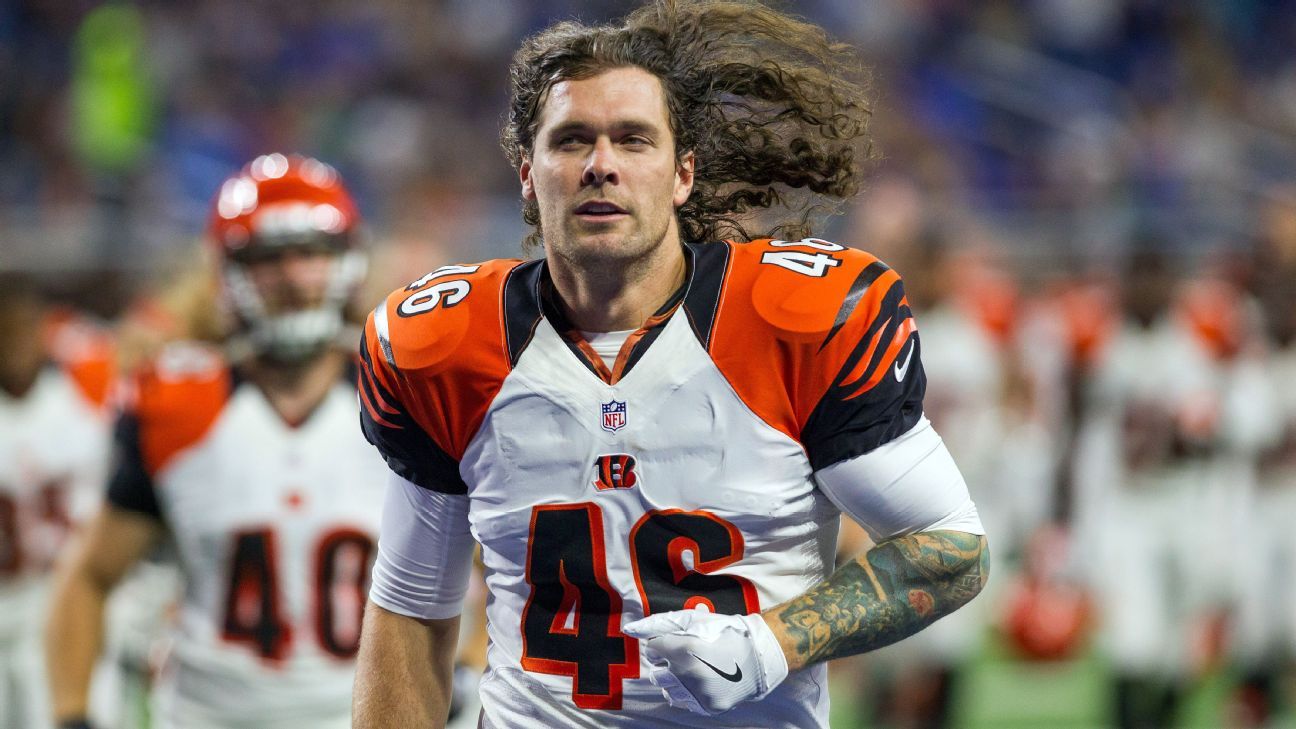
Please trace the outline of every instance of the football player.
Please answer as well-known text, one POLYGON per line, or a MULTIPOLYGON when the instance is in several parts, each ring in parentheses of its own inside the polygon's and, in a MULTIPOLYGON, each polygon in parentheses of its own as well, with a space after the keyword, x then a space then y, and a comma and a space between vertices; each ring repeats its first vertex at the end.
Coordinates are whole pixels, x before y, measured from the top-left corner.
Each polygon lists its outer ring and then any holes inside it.
MULTIPOLYGON (((1218 327, 1213 315, 1200 320, 1201 306, 1191 303, 1170 255, 1151 240, 1129 256, 1122 294, 1122 319, 1089 355, 1072 407, 1078 408, 1075 453, 1070 460, 1078 513, 1073 546, 1084 551, 1082 564, 1093 568, 1085 577, 1096 590, 1101 616, 1098 627, 1099 646, 1113 663, 1115 727, 1167 726, 1173 722, 1188 682, 1218 659, 1226 609, 1235 599, 1237 566, 1230 563, 1244 534, 1243 519, 1250 489, 1250 457, 1269 397, 1239 348, 1245 325, 1218 327)), ((1235 306, 1209 307, 1224 317, 1241 316, 1235 306)))
POLYGON ((273 154, 257 158, 223 184, 215 200, 209 229, 221 266, 222 295, 235 323, 222 349, 186 342, 167 344, 137 376, 117 430, 117 456, 104 507, 62 572, 48 643, 56 715, 64 726, 83 726, 92 664, 101 647, 104 600, 123 573, 164 536, 174 540, 185 582, 171 651, 154 692, 154 719, 161 727, 346 727, 361 618, 382 498, 381 464, 355 428, 356 400, 351 357, 339 341, 354 341, 345 316, 365 269, 355 205, 334 168, 314 159, 273 154))
POLYGON ((969 601, 983 586, 987 553, 979 520, 959 471, 922 413, 921 345, 898 274, 870 254, 804 235, 804 219, 779 228, 786 240, 748 236, 741 213, 777 202, 780 189, 802 186, 839 200, 854 193, 868 109, 845 48, 825 40, 823 30, 751 2, 656 3, 634 13, 620 26, 556 25, 525 42, 512 67, 513 93, 504 139, 544 258, 441 267, 391 295, 369 318, 361 351, 362 425, 392 470, 356 685, 357 727, 444 725, 454 645, 474 540, 481 545, 487 585, 488 668, 481 682, 482 727, 826 727, 826 661, 899 641, 969 601), (833 572, 837 526, 843 510, 864 526, 877 546, 833 572))
POLYGON ((73 319, 52 328, 51 310, 32 279, 19 273, 0 276, 0 727, 51 727, 44 665, 40 643, 53 564, 73 528, 94 506, 107 463, 111 425, 105 405, 112 375, 112 348, 104 334, 73 319))
POLYGON ((1296 379, 1296 288, 1290 283, 1296 279, 1296 188, 1289 185, 1270 190, 1270 200, 1262 207, 1260 240, 1252 253, 1255 279, 1252 284, 1263 307, 1270 351, 1269 378, 1274 384, 1273 421, 1267 444, 1259 457, 1258 490, 1249 532, 1251 539, 1246 559, 1238 560, 1244 584, 1235 649, 1245 678, 1242 689, 1243 709, 1251 726, 1265 726, 1290 709, 1290 691, 1296 671, 1296 563, 1296 497, 1296 387, 1290 386, 1296 379))

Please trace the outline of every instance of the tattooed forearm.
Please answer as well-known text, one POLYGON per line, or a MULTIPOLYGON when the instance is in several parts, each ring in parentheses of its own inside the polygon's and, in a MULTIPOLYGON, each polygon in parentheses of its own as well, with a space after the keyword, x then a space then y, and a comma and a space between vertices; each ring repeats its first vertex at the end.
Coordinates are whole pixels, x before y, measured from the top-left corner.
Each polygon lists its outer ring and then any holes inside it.
POLYGON ((833 575, 803 595, 770 611, 765 615, 789 656, 790 668, 795 669, 811 664, 876 649, 912 635, 971 600, 982 588, 988 576, 988 553, 984 537, 955 531, 938 531, 914 534, 882 542, 863 555, 839 568, 833 575))

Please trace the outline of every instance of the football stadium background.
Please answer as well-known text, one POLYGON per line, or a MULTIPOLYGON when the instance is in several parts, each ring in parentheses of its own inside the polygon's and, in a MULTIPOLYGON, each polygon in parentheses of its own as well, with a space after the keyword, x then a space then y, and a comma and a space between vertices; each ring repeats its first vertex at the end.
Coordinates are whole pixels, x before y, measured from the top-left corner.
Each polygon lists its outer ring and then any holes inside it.
MULTIPOLYGON (((1111 724, 1113 663, 1103 643, 1104 600, 1080 597, 1114 551, 1069 543, 1066 535, 1104 533, 1047 527, 1081 518, 1084 508, 1068 382, 1118 334, 1123 310, 1152 276, 1170 291, 1162 312, 1200 342, 1227 388, 1228 373, 1243 365, 1263 374, 1276 401, 1296 387, 1275 365, 1296 328, 1296 2, 1176 0, 805 0, 782 4, 858 47, 870 67, 877 103, 873 124, 878 157, 865 191, 817 234, 878 253, 909 280, 925 351, 943 335, 953 361, 929 363, 931 415, 959 458, 991 531, 996 570, 978 613, 944 636, 848 662, 834 673, 834 727, 904 726, 910 673, 936 663, 952 668, 950 725, 965 727, 1107 726, 1111 724), (1023 594, 1027 562, 1056 590, 1023 594)), ((522 37, 560 18, 606 21, 634 4, 585 0, 206 0, 97 3, 84 0, 10 0, 0 5, 0 271, 30 272, 65 304, 80 308, 129 340, 159 321, 193 318, 177 331, 200 330, 206 284, 200 242, 213 193, 223 178, 256 155, 274 151, 310 153, 337 166, 360 200, 375 251, 373 296, 445 263, 521 254, 517 179, 498 147, 510 55, 522 37)), ((1239 615, 1265 601, 1278 613, 1296 613, 1288 583, 1261 570, 1175 637, 1188 648, 1167 673, 1183 694, 1176 725, 1199 726, 1295 725, 1286 707, 1292 652, 1264 633, 1248 650, 1238 636, 1239 615)), ((1202 533, 1203 562, 1224 560, 1236 576, 1268 558, 1268 544, 1249 549, 1254 510, 1228 527, 1178 522, 1173 528, 1202 533)), ((1245 477, 1230 483, 1255 509, 1275 489, 1296 492, 1292 479, 1261 487, 1245 477)), ((1281 434, 1244 454, 1253 473, 1282 445, 1281 434)))

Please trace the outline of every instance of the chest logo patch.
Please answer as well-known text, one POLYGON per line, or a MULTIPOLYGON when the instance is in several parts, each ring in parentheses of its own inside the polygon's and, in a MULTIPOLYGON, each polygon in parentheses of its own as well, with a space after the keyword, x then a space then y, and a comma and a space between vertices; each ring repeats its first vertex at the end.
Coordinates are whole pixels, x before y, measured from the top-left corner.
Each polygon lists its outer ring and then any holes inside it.
POLYGON ((606 431, 614 433, 627 425, 627 407, 625 402, 615 400, 601 404, 601 427, 606 431))
POLYGON ((626 489, 634 487, 638 480, 636 469, 636 460, 633 456, 626 454, 600 455, 594 462, 596 474, 593 484, 597 490, 626 489))

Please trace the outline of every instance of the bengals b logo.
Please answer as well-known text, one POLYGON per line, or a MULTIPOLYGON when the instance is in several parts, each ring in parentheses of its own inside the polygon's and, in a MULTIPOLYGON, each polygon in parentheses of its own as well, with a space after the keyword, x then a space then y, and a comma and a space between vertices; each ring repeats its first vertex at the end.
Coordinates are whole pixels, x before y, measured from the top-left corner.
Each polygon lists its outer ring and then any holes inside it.
POLYGON ((636 460, 633 456, 625 454, 600 455, 595 461, 596 479, 593 484, 598 490, 621 489, 631 488, 637 483, 636 460))

